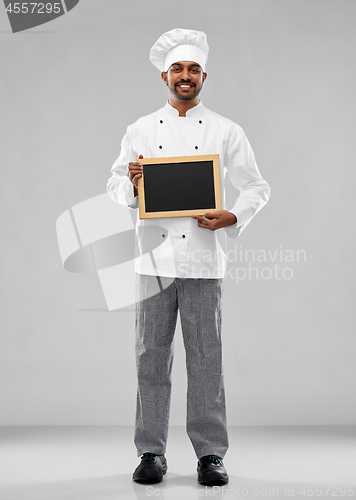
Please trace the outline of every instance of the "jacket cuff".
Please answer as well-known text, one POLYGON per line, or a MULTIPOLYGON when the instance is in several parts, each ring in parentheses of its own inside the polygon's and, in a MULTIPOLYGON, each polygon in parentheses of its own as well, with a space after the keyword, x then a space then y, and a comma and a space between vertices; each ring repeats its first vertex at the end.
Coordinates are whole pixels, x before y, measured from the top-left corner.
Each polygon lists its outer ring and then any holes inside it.
POLYGON ((134 197, 134 187, 131 181, 126 176, 125 190, 125 194, 127 202, 127 206, 130 208, 134 209, 138 208, 138 196, 134 197))
POLYGON ((237 238, 241 231, 242 227, 241 223, 239 223, 239 218, 233 210, 231 210, 230 213, 233 213, 236 217, 237 221, 235 224, 228 226, 225 227, 226 234, 232 239, 233 239, 237 238))

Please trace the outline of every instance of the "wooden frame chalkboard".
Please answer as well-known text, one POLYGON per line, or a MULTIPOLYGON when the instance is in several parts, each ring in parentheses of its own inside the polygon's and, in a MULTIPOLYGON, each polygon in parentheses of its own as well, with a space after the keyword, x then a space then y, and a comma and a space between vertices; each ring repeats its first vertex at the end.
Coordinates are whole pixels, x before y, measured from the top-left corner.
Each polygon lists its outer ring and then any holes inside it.
POLYGON ((136 159, 143 165, 143 175, 138 181, 139 213, 141 219, 150 218, 179 217, 195 215, 202 215, 206 212, 213 212, 221 210, 221 195, 219 161, 219 154, 207 155, 185 156, 176 157, 136 159))

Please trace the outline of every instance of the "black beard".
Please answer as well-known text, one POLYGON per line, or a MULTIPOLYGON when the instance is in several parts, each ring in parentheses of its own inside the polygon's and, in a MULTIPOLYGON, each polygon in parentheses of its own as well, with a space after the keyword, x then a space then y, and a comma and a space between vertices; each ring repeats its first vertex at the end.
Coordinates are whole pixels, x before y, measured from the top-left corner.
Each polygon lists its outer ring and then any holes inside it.
POLYGON ((195 92, 189 96, 185 97, 177 93, 175 87, 171 87, 169 83, 168 82, 168 86, 169 90, 174 96, 177 100, 186 102, 189 101, 194 100, 199 94, 202 89, 202 84, 200 87, 196 87, 195 90, 195 92))

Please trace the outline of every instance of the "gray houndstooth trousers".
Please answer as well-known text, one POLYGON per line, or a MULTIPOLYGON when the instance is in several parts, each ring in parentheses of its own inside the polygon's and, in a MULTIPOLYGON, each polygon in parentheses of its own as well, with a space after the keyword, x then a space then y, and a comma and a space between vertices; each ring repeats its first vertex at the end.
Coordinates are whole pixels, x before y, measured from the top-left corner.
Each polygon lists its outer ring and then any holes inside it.
POLYGON ((176 325, 177 315, 179 309, 185 350, 188 386, 187 391, 187 432, 198 459, 206 455, 213 454, 223 458, 228 448, 225 401, 222 360, 221 317, 222 279, 168 278, 136 274, 136 329, 135 350, 138 382, 135 435, 134 440, 139 456, 146 452, 154 453, 160 455, 165 453, 168 429, 171 391, 171 374, 174 345, 173 341, 176 325))

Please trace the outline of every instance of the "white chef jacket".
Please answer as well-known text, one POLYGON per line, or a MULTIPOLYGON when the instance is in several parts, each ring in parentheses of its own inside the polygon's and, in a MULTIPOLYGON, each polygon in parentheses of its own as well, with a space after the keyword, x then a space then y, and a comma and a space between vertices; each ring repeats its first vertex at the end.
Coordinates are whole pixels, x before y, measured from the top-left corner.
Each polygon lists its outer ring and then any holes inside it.
POLYGON ((270 188, 259 172, 252 149, 241 127, 230 120, 206 109, 200 100, 198 105, 188 110, 185 117, 179 117, 179 112, 168 103, 161 109, 149 115, 142 117, 128 127, 121 144, 121 151, 111 170, 112 176, 107 183, 107 190, 111 198, 116 202, 137 210, 135 271, 140 274, 158 275, 168 277, 193 278, 223 278, 226 268, 226 234, 233 238, 237 237, 255 215, 268 201, 270 188), (198 226, 198 221, 191 217, 179 217, 148 219, 139 219, 138 196, 134 198, 134 188, 127 175, 129 162, 136 162, 140 154, 145 158, 202 155, 215 154, 219 155, 222 207, 235 215, 238 221, 233 225, 213 231, 198 226), (240 192, 233 206, 226 208, 224 182, 227 173, 231 182, 240 192))

